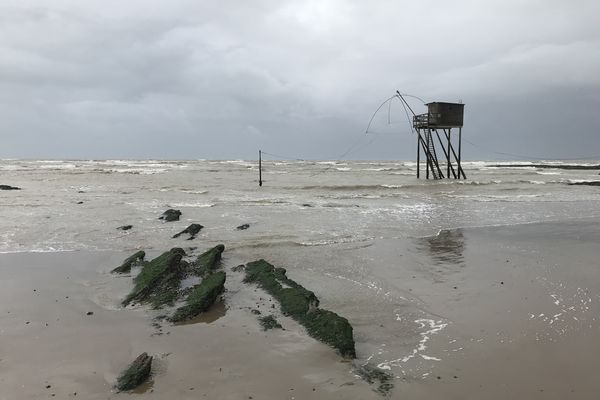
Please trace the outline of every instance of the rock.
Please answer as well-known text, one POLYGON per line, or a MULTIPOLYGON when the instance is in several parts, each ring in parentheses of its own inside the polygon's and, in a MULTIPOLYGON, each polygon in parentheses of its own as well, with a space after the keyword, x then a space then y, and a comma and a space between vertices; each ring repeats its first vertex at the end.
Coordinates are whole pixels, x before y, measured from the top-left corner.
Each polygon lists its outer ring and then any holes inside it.
POLYGON ((181 235, 187 233, 191 236, 187 239, 190 240, 194 239, 203 227, 202 225, 198 224, 192 224, 187 227, 187 228, 180 232, 174 235, 173 238, 177 238, 181 235))
POLYGON ((570 185, 579 185, 596 186, 600 186, 600 181, 584 181, 580 182, 574 182, 568 184, 570 185))
POLYGON ((150 303, 155 308, 159 308, 165 305, 172 305, 178 297, 180 282, 186 275, 190 265, 181 259, 185 254, 184 250, 180 248, 174 248, 149 262, 145 263, 139 275, 134 278, 135 285, 133 290, 125 299, 122 303, 125 306, 133 302, 144 303, 150 303))
POLYGON ((231 268, 231 271, 235 272, 239 272, 244 271, 245 267, 245 265, 241 264, 231 268))
POLYGON ((79 201, 75 204, 81 205, 79 204, 84 204, 84 202, 83 201, 79 201))
POLYGON ((192 263, 191 269, 193 274, 201 277, 206 275, 216 270, 220 265, 221 256, 225 248, 223 244, 220 244, 199 255, 194 263, 192 263))
POLYGON ((168 209, 158 218, 167 222, 174 221, 178 221, 181 215, 181 211, 172 209, 168 209))
POLYGON ((292 317, 305 327, 310 335, 316 339, 328 344, 335 348, 343 357, 356 358, 352 327, 346 319, 331 311, 318 309, 319 301, 313 292, 306 289, 286 276, 286 270, 282 268, 276 268, 264 260, 260 260, 246 264, 246 276, 243 282, 250 283, 256 283, 280 302, 281 309, 284 314, 292 317))
POLYGON ((122 226, 121 226, 115 229, 123 230, 124 231, 132 229, 133 226, 131 225, 124 225, 122 226))
POLYGON ((120 266, 112 270, 111 273, 128 273, 131 271, 131 267, 142 263, 145 257, 145 252, 140 250, 131 256, 126 259, 120 266))
POLYGON ((173 322, 179 322, 191 319, 203 312, 204 312, 213 305, 217 298, 224 290, 224 286, 226 279, 226 275, 224 271, 219 271, 204 278, 200 284, 196 285, 186 300, 186 305, 178 308, 170 319, 173 322))
POLYGON ((144 352, 145 353, 140 354, 126 370, 122 372, 118 378, 116 388, 120 391, 125 391, 134 389, 147 380, 150 376, 153 357, 144 352))
POLYGON ((245 230, 249 228, 250 226, 250 225, 246 223, 246 224, 241 225, 236 228, 238 230, 245 230))
POLYGON ((92 311, 89 311, 85 314, 88 316, 90 316, 94 314, 92 311))
POLYGON ((393 376, 378 368, 367 364, 355 368, 355 372, 363 379, 367 382, 372 385, 377 385, 375 391, 383 396, 387 397, 394 386, 393 382, 393 376))
POLYGON ((0 190, 21 190, 21 188, 8 185, 0 185, 0 190))
POLYGON ((273 315, 268 315, 270 316, 259 317, 259 321, 263 329, 263 330, 278 329, 282 329, 282 328, 281 324, 277 321, 273 315))

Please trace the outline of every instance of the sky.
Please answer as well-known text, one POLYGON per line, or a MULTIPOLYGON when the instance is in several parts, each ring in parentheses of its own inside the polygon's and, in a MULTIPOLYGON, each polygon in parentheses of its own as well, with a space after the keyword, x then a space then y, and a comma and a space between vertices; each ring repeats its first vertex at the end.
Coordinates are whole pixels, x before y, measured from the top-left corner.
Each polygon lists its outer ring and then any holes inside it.
POLYGON ((161 0, 1 0, 0 11, 0 158, 143 159, 255 159, 260 148, 272 158, 327 159, 415 159, 416 140, 402 105, 395 100, 376 114, 367 132, 366 127, 378 106, 399 89, 417 113, 427 112, 422 101, 464 102, 463 158, 470 160, 503 159, 567 159, 600 157, 600 2, 596 0, 459 0, 450 1, 267 0, 241 1, 161 0))

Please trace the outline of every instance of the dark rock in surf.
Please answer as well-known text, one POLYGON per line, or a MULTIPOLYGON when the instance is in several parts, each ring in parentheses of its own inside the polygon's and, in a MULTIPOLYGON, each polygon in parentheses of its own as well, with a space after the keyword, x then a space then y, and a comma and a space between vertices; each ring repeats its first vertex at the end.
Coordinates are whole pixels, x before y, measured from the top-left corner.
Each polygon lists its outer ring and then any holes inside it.
POLYGON ((187 228, 180 232, 174 235, 173 238, 177 238, 183 234, 189 234, 190 236, 187 240, 193 240, 203 227, 202 225, 198 224, 192 224, 187 227, 187 228))
POLYGON ((138 265, 142 263, 145 257, 145 251, 139 251, 134 254, 126 259, 120 266, 112 270, 111 273, 129 273, 132 267, 138 265))
POLYGON ((568 184, 570 185, 578 185, 595 186, 600 186, 600 181, 585 181, 581 182, 574 182, 568 184))
POLYGON ((21 190, 21 188, 8 185, 0 185, 0 190, 21 190))
POLYGON ((126 370, 122 372, 117 381, 116 388, 120 391, 125 391, 134 389, 146 381, 150 376, 153 357, 144 352, 135 359, 126 370))
POLYGON ((116 229, 125 231, 128 230, 132 229, 133 226, 131 225, 125 225, 121 226, 116 228, 116 229))
POLYGON ((251 226, 248 224, 244 224, 239 226, 235 229, 240 230, 245 230, 249 228, 251 226))
POLYGON ((181 215, 182 215, 181 211, 172 209, 168 209, 158 218, 167 222, 176 221, 178 221, 181 215))
POLYGON ((319 301, 313 292, 308 290, 286 276, 286 270, 282 268, 276 268, 264 260, 260 260, 246 264, 246 276, 243 282, 250 283, 256 283, 275 298, 280 304, 282 313, 293 318, 305 327, 311 336, 335 348, 343 357, 356 358, 355 346, 352 327, 346 319, 331 311, 318 309, 319 301))

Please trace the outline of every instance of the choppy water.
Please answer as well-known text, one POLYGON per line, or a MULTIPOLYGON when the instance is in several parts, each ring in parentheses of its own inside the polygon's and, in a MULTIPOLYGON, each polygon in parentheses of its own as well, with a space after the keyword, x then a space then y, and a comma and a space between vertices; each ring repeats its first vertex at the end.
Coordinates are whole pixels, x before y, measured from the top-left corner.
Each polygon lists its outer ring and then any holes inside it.
MULTIPOLYGON (((263 161, 263 187, 259 187, 256 161, 42 161, 0 160, 0 183, 23 188, 19 191, 0 191, 0 252, 91 250, 130 251, 137 248, 158 252, 177 246, 196 246, 201 250, 218 243, 226 244, 225 262, 232 264, 263 258, 288 269, 288 274, 316 292, 324 306, 347 316, 353 323, 361 362, 369 362, 408 380, 428 379, 441 360, 465 349, 464 337, 477 344, 481 338, 455 330, 461 323, 451 318, 452 310, 445 308, 447 299, 454 301, 470 297, 467 291, 457 298, 454 290, 461 282, 469 258, 479 260, 478 247, 489 245, 489 241, 468 230, 438 232, 445 229, 572 221, 597 221, 600 217, 600 187, 567 185, 574 182, 600 180, 597 170, 540 169, 532 167, 493 167, 498 162, 468 162, 463 164, 468 180, 417 181, 413 162, 356 161, 338 162, 282 161, 263 161), (193 222, 206 226, 194 241, 170 238, 193 222), (180 209, 183 214, 179 222, 164 223, 157 218, 168 208, 180 209), (124 224, 134 225, 128 232, 115 229, 124 224), (248 222, 250 229, 241 231, 235 227, 248 222)), ((505 249, 514 258, 530 264, 529 253, 540 249, 505 249)), ((565 285, 542 270, 533 273, 531 281, 565 285)), ((524 322, 541 313, 534 303, 522 313, 524 322)), ((545 298, 544 286, 539 284, 539 298, 545 298)), ((598 228, 588 229, 588 237, 598 234, 598 228)), ((543 246, 551 252, 550 241, 543 246)))
POLYGON ((415 179, 415 164, 410 162, 264 162, 264 185, 259 189, 257 163, 252 161, 5 161, 0 162, 1 183, 22 187, 22 191, 2 192, 0 199, 1 236, 0 252, 95 249, 165 248, 162 237, 177 231, 182 224, 163 224, 156 218, 168 207, 183 211, 182 222, 197 222, 206 226, 200 237, 209 242, 228 242, 236 246, 272 246, 278 243, 312 246, 367 241, 376 239, 431 235, 445 228, 513 224, 600 216, 600 192, 594 187, 568 186, 567 183, 582 180, 599 180, 598 171, 490 167, 497 163, 473 162, 463 164, 469 179, 465 181, 428 181, 415 179), (234 227, 249 222, 253 227, 242 235, 234 227), (114 229, 122 224, 133 224, 135 229, 125 233, 114 229))

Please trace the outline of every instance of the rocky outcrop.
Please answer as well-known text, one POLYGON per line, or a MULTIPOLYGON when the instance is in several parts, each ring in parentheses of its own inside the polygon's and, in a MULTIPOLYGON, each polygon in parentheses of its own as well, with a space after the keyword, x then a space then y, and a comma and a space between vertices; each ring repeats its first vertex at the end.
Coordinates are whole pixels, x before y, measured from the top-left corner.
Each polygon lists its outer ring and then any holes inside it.
POLYGON ((177 309, 170 320, 175 323, 185 321, 193 318, 203 312, 207 311, 215 302, 217 298, 224 290, 224 286, 226 279, 226 274, 222 270, 209 275, 203 279, 201 283, 195 286, 187 298, 185 305, 177 309))
POLYGON ((158 218, 167 222, 176 221, 178 221, 181 215, 182 215, 181 211, 172 209, 168 209, 158 218))
POLYGON ((221 243, 198 256, 196 260, 191 264, 191 270, 194 275, 202 277, 208 274, 213 272, 220 267, 220 262, 222 254, 225 248, 221 243))
POLYGON ((138 265, 142 263, 145 257, 145 252, 140 250, 131 256, 126 259, 120 266, 112 270, 111 273, 129 273, 132 267, 138 265))
POLYGON ((0 185, 0 190, 21 190, 21 188, 2 184, 4 185, 0 185))
POLYGON ((144 352, 137 357, 130 365, 127 369, 122 372, 117 381, 116 388, 120 391, 125 391, 134 389, 146 381, 150 376, 153 357, 144 352))
POLYGON ((178 297, 180 282, 186 275, 189 264, 181 259, 185 254, 184 250, 180 248, 174 248, 149 262, 145 263, 140 273, 134 279, 135 287, 122 303, 125 306, 132 303, 150 303, 155 309, 165 305, 172 305, 178 297))
POLYGON ((355 346, 352 327, 346 319, 331 311, 318 309, 319 301, 313 292, 306 289, 286 276, 286 270, 282 268, 276 268, 264 260, 260 260, 246 264, 246 275, 244 281, 248 283, 256 283, 275 298, 280 304, 282 313, 293 318, 303 325, 311 336, 334 347, 343 357, 356 358, 355 346))
POLYGON ((188 234, 191 236, 187 239, 189 240, 193 240, 203 227, 202 225, 198 224, 192 224, 187 227, 187 228, 180 232, 174 235, 173 238, 177 238, 183 234, 188 234))

